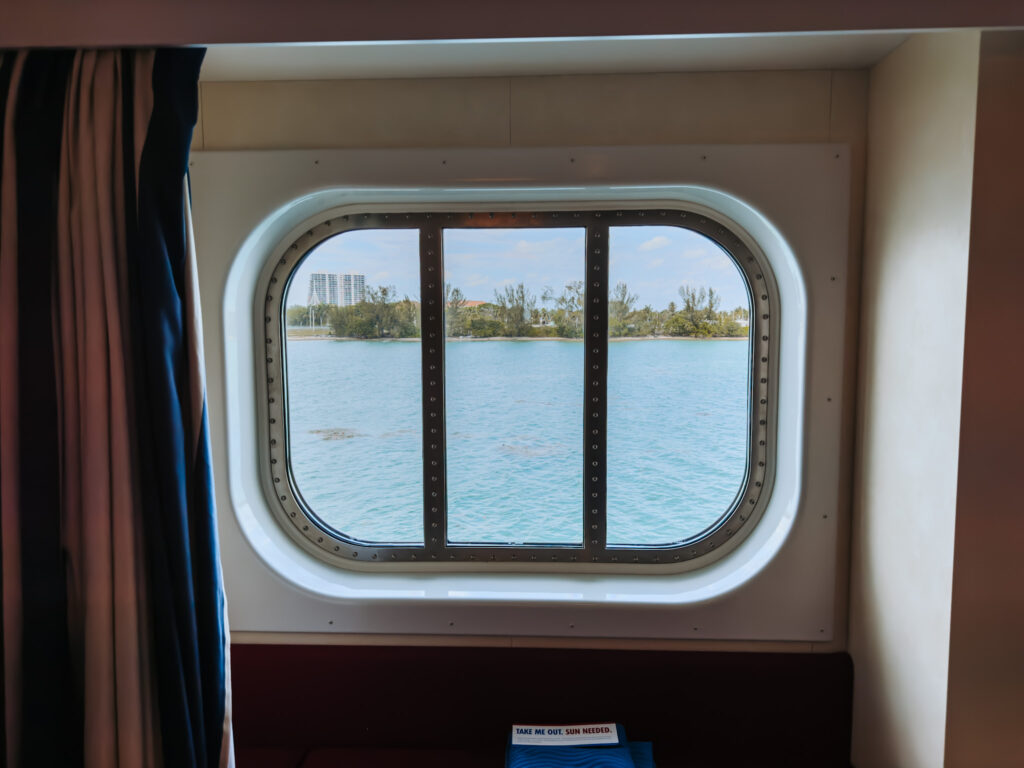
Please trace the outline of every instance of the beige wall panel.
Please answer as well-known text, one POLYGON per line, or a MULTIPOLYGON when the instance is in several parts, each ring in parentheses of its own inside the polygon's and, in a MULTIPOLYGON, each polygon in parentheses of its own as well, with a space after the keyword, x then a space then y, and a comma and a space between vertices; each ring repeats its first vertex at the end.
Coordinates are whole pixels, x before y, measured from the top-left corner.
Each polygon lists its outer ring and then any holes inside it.
POLYGON ((203 83, 205 150, 230 149, 478 146, 500 146, 508 143, 508 80, 480 78, 476 79, 314 81, 292 82, 203 83))
MULTIPOLYGON (((198 139, 204 149, 255 149, 384 147, 598 145, 602 144, 727 143, 850 141, 856 150, 863 148, 864 72, 752 72, 512 78, 269 82, 208 82, 202 84, 202 130, 198 139)), ((861 163, 862 152, 852 158, 861 163)))
POLYGON ((956 32, 913 37, 871 70, 869 102, 867 185, 863 274, 857 479, 852 536, 850 646, 855 666, 853 763, 874 768, 935 768, 943 763, 961 389, 979 37, 978 32, 956 32))
POLYGON ((512 115, 511 142, 518 146, 700 143, 808 142, 828 140, 830 72, 824 71, 799 71, 795 72, 757 72, 529 77, 512 79, 511 95, 512 115))
POLYGON ((1020 486, 1024 460, 1024 327, 1021 313, 1024 259, 1021 237, 1024 190, 1024 33, 983 33, 978 89, 977 122, 966 324, 949 670, 946 764, 949 768, 998 768, 1024 765, 1024 497, 1020 486))

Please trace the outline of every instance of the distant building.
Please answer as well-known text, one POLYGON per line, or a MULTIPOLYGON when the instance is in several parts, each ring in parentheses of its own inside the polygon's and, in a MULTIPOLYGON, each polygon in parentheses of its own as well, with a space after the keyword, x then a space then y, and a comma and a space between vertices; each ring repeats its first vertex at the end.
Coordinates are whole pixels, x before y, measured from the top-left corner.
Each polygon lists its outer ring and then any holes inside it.
POLYGON ((364 274, 347 273, 337 275, 340 281, 340 302, 341 306, 350 306, 365 301, 365 278, 364 274))
POLYGON ((365 301, 365 278, 364 274, 346 273, 313 272, 310 276, 307 305, 326 304, 338 306, 350 306, 365 301))

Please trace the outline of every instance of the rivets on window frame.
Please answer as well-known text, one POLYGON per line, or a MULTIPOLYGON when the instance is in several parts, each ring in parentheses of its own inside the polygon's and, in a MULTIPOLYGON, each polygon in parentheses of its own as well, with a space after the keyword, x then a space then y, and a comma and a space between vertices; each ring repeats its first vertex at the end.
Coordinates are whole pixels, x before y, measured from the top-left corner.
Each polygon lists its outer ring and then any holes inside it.
MULTIPOLYGON (((701 546, 683 552, 682 558, 700 557, 717 548, 730 537, 734 537, 745 523, 758 515, 760 508, 756 503, 757 494, 769 484, 771 468, 765 460, 771 456, 767 438, 773 434, 768 430, 769 422, 768 397, 762 397, 769 382, 768 370, 771 335, 768 323, 770 316, 768 303, 774 287, 771 277, 739 237, 712 218, 701 216, 698 223, 689 220, 689 214, 685 210, 671 211, 663 209, 646 211, 594 211, 589 213, 578 211, 553 211, 546 214, 546 221, 538 221, 538 213, 523 215, 518 226, 537 224, 541 226, 587 226, 591 247, 587 249, 589 262, 592 255, 599 263, 589 263, 592 279, 586 290, 600 293, 606 291, 601 281, 602 263, 607 257, 600 241, 604 239, 603 228, 595 225, 606 213, 618 219, 615 226, 629 226, 651 217, 664 218, 671 213, 681 221, 690 221, 684 226, 717 240, 729 252, 734 262, 742 266, 748 285, 755 284, 764 291, 752 296, 750 311, 752 343, 756 338, 754 361, 755 374, 750 380, 759 382, 752 402, 758 402, 747 422, 757 432, 758 439, 750 441, 751 450, 756 452, 756 469, 751 461, 744 493, 740 497, 753 501, 754 509, 742 504, 730 513, 737 521, 735 525, 723 526, 696 542, 701 546), (571 217, 572 223, 562 220, 571 217), (580 219, 587 219, 585 225, 580 219)), ((325 239, 355 229, 384 228, 389 227, 410 228, 408 222, 430 222, 436 215, 428 212, 419 214, 362 213, 357 216, 342 215, 339 220, 328 219, 308 230, 285 250, 285 256, 278 258, 278 266, 267 280, 267 286, 279 285, 303 259, 306 253, 325 239), (392 219, 404 219, 401 225, 392 219)), ((587 411, 587 419, 593 419, 594 426, 591 430, 593 454, 587 454, 587 460, 599 475, 587 476, 588 484, 587 492, 603 494, 603 469, 598 469, 602 456, 599 423, 604 421, 603 405, 599 405, 605 398, 599 381, 593 381, 587 391, 590 402, 599 411, 587 411)), ((267 312, 264 319, 267 326, 265 343, 268 353, 275 343, 281 343, 282 353, 266 356, 268 374, 282 369, 286 352, 284 339, 279 338, 283 332, 283 325, 274 322, 283 298, 268 291, 266 298, 267 312)), ((305 518, 300 499, 288 499, 287 494, 280 494, 283 511, 297 525, 303 525, 310 542, 332 552, 338 552, 340 546, 329 537, 317 536, 317 529, 301 522, 305 518)), ((424 422, 429 418, 434 424, 443 418, 443 413, 430 407, 443 407, 443 383, 432 378, 424 396, 424 422)), ((621 558, 605 550, 601 557, 592 555, 593 562, 615 562, 623 560, 639 564, 669 562, 667 556, 636 554, 629 552, 621 558)), ((431 225, 419 224, 423 243, 421 250, 440 262, 439 249, 426 246, 425 241, 435 241, 434 233, 440 231, 441 224, 435 223, 431 225)), ((593 306, 594 316, 585 316, 598 323, 606 323, 607 300, 591 295, 589 304, 593 306)), ((395 561, 417 561, 416 552, 403 548, 396 552, 382 553, 380 559, 395 561)), ((517 212, 500 213, 489 212, 480 214, 499 226, 511 220, 516 227, 517 212)), ((608 341, 602 339, 601 334, 586 334, 601 344, 600 348, 587 347, 588 357, 598 358, 608 341)), ((446 212, 440 215, 448 222, 471 221, 475 214, 446 212)), ((270 443, 272 452, 271 465, 276 466, 287 453, 279 453, 277 437, 272 437, 270 443)), ((450 553, 449 560, 472 561, 478 559, 476 552, 469 550, 457 556, 450 553)), ((274 435, 280 435, 287 425, 277 423, 280 419, 267 417, 274 435)), ((559 553, 551 553, 551 561, 577 561, 576 554, 559 557, 559 553)), ((438 272, 434 262, 421 269, 422 276, 438 272)), ((427 347, 427 354, 439 361, 441 354, 435 346, 427 347)), ((592 364, 590 370, 603 380, 604 374, 600 364, 592 364)), ((423 463, 437 473, 439 464, 435 457, 423 463)), ((424 295, 425 306, 436 306, 438 298, 424 295)), ((444 448, 432 443, 430 447, 434 457, 441 455, 444 448)), ((441 482, 440 476, 435 474, 425 478, 426 482, 433 484, 441 482)), ((282 485, 282 478, 290 478, 290 474, 282 473, 274 477, 275 484, 282 485)), ((274 387, 275 376, 269 374, 264 381, 267 387, 274 387)), ((507 562, 516 560, 518 555, 514 552, 499 558, 507 562)), ((275 397, 268 397, 266 402, 272 411, 277 407, 275 397)), ((369 559, 379 560, 375 549, 366 548, 369 559)), ((427 284, 430 291, 438 291, 436 277, 427 284)), ((601 513, 588 507, 587 510, 593 517, 601 513)), ((432 370, 443 374, 436 363, 432 363, 432 370)), ((431 434, 444 438, 435 426, 431 434)), ((437 314, 427 316, 431 322, 437 321, 437 314)), ((539 553, 533 552, 530 559, 536 562, 539 553)), ((484 553, 492 562, 496 556, 492 553, 484 553)), ((678 562, 681 558, 679 553, 673 555, 673 561, 678 562)), ((431 507, 431 514, 436 516, 438 512, 436 507, 431 507)), ((353 550, 353 557, 358 557, 359 547, 353 550)), ((438 527, 437 519, 431 521, 432 527, 438 527)), ((432 332, 426 338, 436 338, 436 334, 432 332)), ((434 491, 436 498, 440 500, 439 491, 434 491)), ((596 546, 599 540, 589 542, 596 546)))

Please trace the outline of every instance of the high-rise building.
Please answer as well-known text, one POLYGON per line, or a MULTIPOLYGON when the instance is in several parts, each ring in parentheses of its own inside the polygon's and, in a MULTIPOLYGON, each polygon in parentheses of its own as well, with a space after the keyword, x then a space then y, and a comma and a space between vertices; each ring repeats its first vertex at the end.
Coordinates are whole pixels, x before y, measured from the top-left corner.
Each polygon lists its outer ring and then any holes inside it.
POLYGON ((340 302, 341 306, 349 306, 365 301, 365 278, 364 274, 346 273, 337 275, 340 281, 340 302))
POLYGON ((320 271, 311 273, 307 298, 307 305, 324 304, 329 304, 337 306, 349 306, 365 301, 365 275, 353 273, 333 273, 320 271))

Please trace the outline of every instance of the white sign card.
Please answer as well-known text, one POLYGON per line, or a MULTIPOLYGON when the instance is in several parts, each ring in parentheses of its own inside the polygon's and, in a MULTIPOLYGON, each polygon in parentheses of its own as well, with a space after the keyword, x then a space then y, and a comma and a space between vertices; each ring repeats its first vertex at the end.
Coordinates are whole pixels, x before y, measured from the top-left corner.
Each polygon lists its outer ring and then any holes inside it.
POLYGON ((557 746, 614 745, 619 743, 617 728, 614 723, 600 723, 596 724, 564 725, 512 725, 512 745, 557 746))

